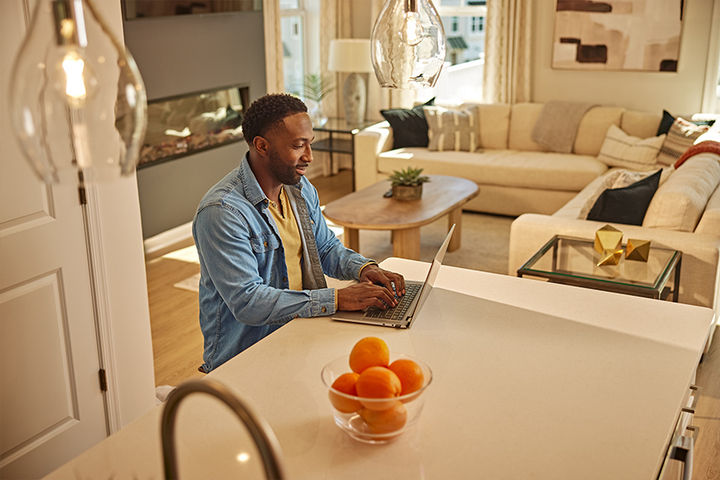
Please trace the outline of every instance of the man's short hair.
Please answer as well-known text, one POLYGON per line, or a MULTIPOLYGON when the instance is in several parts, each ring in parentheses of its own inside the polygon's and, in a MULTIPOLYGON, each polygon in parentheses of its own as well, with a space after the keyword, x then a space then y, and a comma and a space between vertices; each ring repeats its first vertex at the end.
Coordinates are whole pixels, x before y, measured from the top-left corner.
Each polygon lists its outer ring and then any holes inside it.
POLYGON ((254 101, 246 111, 244 117, 242 124, 243 135, 248 145, 252 145, 253 139, 257 136, 263 136, 267 131, 280 123, 285 117, 299 113, 307 112, 307 107, 302 100, 294 96, 287 94, 268 94, 254 101))

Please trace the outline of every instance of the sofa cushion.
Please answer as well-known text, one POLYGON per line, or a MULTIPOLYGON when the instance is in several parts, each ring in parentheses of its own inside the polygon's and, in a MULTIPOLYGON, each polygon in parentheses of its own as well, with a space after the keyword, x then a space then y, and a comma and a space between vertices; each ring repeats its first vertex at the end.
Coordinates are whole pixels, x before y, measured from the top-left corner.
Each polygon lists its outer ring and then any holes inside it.
POLYGON ((628 110, 623 112, 621 119, 620 128, 629 135, 641 138, 647 138, 659 135, 657 132, 658 126, 661 118, 659 115, 651 113, 628 110))
POLYGON ((511 107, 507 104, 480 104, 468 108, 476 114, 476 122, 477 136, 479 147, 490 149, 508 149, 508 144, 509 126, 511 107))
POLYGON ((428 149, 432 151, 465 151, 474 152, 477 146, 476 142, 475 113, 468 110, 457 110, 436 106, 426 106, 424 109, 426 119, 429 127, 428 134, 429 140, 428 149))
POLYGON ((718 186, 713 193, 707 203, 705 209, 695 230, 695 232, 700 234, 704 233, 709 234, 716 235, 720 234, 720 186, 718 186))
POLYGON ((668 132, 657 159, 658 162, 665 165, 671 165, 681 157, 693 144, 702 134, 708 131, 710 127, 705 125, 701 126, 696 125, 678 116, 673 122, 668 132))
POLYGON ((604 141, 607 131, 611 124, 619 127, 624 109, 617 107, 604 107, 603 106, 593 108, 586 113, 580 123, 576 137, 573 150, 576 154, 597 156, 604 141))
POLYGON ((522 152, 511 150, 486 150, 482 152, 434 152, 421 148, 403 148, 380 153, 378 157, 378 167, 380 172, 388 174, 395 170, 411 166, 424 168, 426 174, 453 175, 469 179, 481 184, 542 189, 547 190, 578 191, 606 170, 606 166, 593 157, 569 154, 530 152, 522 152))
POLYGON ((692 157, 682 164, 658 190, 650 203, 642 226, 690 232, 694 231, 710 197, 720 182, 720 163, 716 154, 704 153, 692 157))
POLYGON ((537 120, 544 105, 540 103, 519 103, 512 106, 510 118, 508 148, 512 150, 529 151, 542 151, 546 150, 544 147, 532 140, 531 135, 537 120))
POLYGON ((652 137, 644 139, 628 135, 615 125, 611 125, 608 130, 605 140, 598 155, 598 159, 610 166, 616 166, 628 168, 635 170, 649 170, 654 169, 658 152, 663 143, 665 136, 652 137))
POLYGON ((618 223, 632 225, 641 225, 652 198, 658 187, 662 170, 659 171, 625 187, 607 189, 602 192, 588 214, 586 219, 597 221, 618 223))
POLYGON ((389 123, 393 131, 393 148, 397 148, 414 146, 425 147, 428 145, 428 128, 423 109, 424 106, 433 105, 435 99, 433 98, 424 104, 416 106, 411 109, 389 109, 379 111, 382 115, 389 123))

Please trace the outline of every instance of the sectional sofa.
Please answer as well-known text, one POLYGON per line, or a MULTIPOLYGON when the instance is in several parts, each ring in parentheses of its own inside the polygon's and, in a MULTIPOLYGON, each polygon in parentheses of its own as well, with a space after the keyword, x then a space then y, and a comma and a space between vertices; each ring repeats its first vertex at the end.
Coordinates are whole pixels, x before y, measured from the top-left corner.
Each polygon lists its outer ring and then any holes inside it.
MULTIPOLYGON (((397 169, 409 166, 423 167, 426 173, 460 176, 477 182, 480 192, 477 198, 465 206, 466 210, 516 216, 511 229, 508 274, 513 275, 525 261, 556 233, 591 238, 596 230, 606 223, 585 220, 581 213, 589 201, 611 185, 610 178, 617 169, 611 169, 597 158, 610 125, 615 125, 631 136, 646 138, 656 135, 662 115, 629 110, 619 107, 600 106, 589 109, 580 122, 572 151, 567 154, 548 152, 532 140, 531 133, 544 105, 537 103, 524 103, 513 105, 472 105, 475 114, 479 148, 475 151, 432 151, 419 147, 393 149, 393 132, 386 121, 369 127, 355 135, 355 176, 358 189, 371 184, 397 169)), ((720 271, 718 267, 720 255, 720 171, 720 154, 705 153, 689 159, 661 185, 653 199, 663 197, 672 206, 651 204, 643 226, 613 224, 629 238, 647 239, 654 243, 683 251, 680 302, 710 307, 720 313, 720 271)), ((715 126, 712 139, 718 139, 720 125, 715 126)))

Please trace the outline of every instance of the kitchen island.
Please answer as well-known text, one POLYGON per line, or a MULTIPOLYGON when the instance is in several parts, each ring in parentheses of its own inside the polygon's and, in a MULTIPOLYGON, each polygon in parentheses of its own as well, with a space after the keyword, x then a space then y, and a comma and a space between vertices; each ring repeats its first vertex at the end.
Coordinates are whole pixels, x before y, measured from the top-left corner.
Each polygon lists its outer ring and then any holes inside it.
MULTIPOLYGON (((430 299, 409 331, 336 322, 328 318, 296 319, 208 375, 231 388, 270 424, 280 442, 287 479, 433 479, 437 478, 548 479, 656 479, 662 467, 715 315, 710 309, 443 266, 430 299), (394 352, 420 357, 433 368, 434 379, 426 394, 424 410, 418 424, 388 445, 373 446, 355 442, 336 426, 319 372, 325 363, 348 353, 356 341, 365 336, 380 336, 394 352)), ((181 478, 265 478, 257 453, 243 426, 226 407, 213 398, 197 394, 188 398, 180 407, 176 440, 181 478)), ((163 479, 160 440, 161 406, 157 408, 49 475, 47 479, 163 479)), ((383 262, 382 267, 403 273, 409 279, 422 280, 429 266, 425 263, 393 258, 383 262)))

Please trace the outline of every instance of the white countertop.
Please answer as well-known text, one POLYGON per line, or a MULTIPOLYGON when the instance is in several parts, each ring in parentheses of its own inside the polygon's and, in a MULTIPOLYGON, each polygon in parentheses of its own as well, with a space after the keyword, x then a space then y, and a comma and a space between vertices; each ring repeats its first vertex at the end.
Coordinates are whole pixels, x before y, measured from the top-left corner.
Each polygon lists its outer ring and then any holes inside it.
MULTIPOLYGON (((326 318, 296 319, 210 374, 230 387, 271 425, 282 446, 285 472, 290 479, 362 479, 508 478, 655 479, 686 391, 705 344, 714 313, 710 309, 443 266, 432 295, 411 329, 403 330, 335 322, 326 318), (391 444, 374 446, 357 443, 336 427, 320 376, 322 365, 349 352, 356 341, 368 334, 386 339, 391 351, 420 357, 433 368, 434 376, 419 423, 391 444)), ((182 478, 264 478, 256 453, 242 425, 226 407, 209 396, 193 395, 180 406, 177 429, 179 469, 182 478), (238 461, 242 452, 250 453, 248 462, 238 461)), ((161 407, 157 408, 49 475, 50 479, 163 478, 159 428, 161 407)), ((382 266, 404 273, 408 279, 422 280, 429 264, 390 258, 382 266)))

